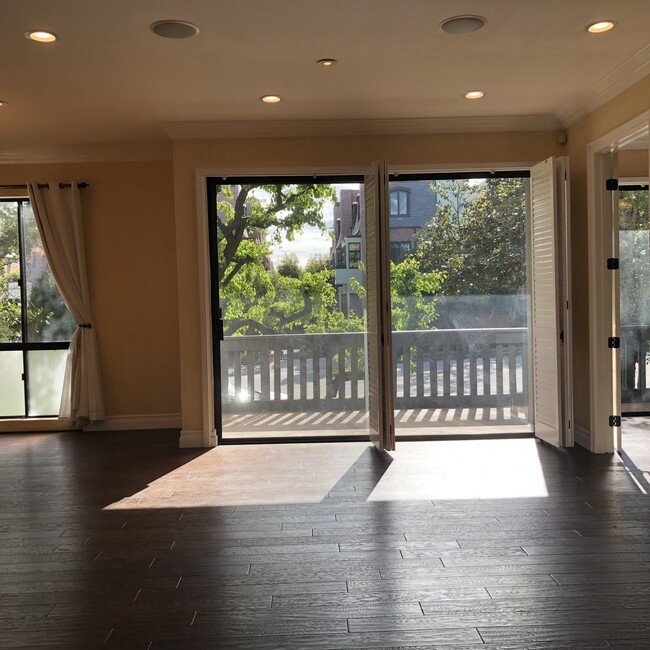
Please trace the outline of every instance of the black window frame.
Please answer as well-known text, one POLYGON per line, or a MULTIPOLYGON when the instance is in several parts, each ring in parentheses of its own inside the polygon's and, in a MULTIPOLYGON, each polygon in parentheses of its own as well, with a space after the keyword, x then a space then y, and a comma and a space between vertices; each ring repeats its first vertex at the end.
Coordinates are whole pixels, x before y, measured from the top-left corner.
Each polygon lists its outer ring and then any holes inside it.
POLYGON ((408 217, 410 212, 410 193, 408 190, 401 188, 397 188, 390 190, 389 196, 390 210, 390 217, 397 217, 399 218, 408 217), (393 212, 392 208, 393 204, 392 199, 393 195, 397 195, 397 212, 393 212), (403 196, 405 204, 404 211, 400 211, 400 196, 403 196))
POLYGON ((0 203, 17 203, 19 266, 20 279, 19 283, 21 306, 21 342, 0 343, 0 352, 11 351, 21 351, 23 359, 23 369, 22 376, 24 396, 24 415, 19 414, 11 415, 0 415, 0 420, 34 419, 56 417, 58 413, 30 415, 30 402, 29 365, 28 352, 35 351, 68 350, 70 345, 70 341, 37 342, 29 342, 27 335, 28 329, 27 308, 28 302, 26 276, 26 262, 24 254, 24 228, 22 216, 23 206, 30 203, 27 198, 6 198, 2 197, 0 203))
POLYGON ((406 240, 408 241, 390 241, 390 258, 394 263, 398 263, 404 260, 409 253, 414 250, 413 242, 406 240))
POLYGON ((359 269, 362 259, 361 242, 348 242, 347 247, 348 264, 347 269, 359 269), (354 256, 353 251, 352 247, 354 247, 354 256))

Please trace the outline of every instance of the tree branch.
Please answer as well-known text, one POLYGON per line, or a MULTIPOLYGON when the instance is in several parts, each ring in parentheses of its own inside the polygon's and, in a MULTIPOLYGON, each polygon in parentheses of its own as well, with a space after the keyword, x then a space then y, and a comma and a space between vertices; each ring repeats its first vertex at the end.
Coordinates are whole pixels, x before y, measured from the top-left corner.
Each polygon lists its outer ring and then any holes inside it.
POLYGON ((312 300, 308 293, 304 291, 303 296, 304 303, 303 307, 300 311, 288 316, 283 316, 278 312, 274 310, 269 311, 278 318, 278 327, 283 327, 304 317, 310 314, 312 309, 312 300))
POLYGON ((245 264, 250 263, 255 261, 254 257, 249 256, 245 256, 235 262, 234 266, 222 280, 221 283, 222 288, 225 288, 237 273, 245 264))

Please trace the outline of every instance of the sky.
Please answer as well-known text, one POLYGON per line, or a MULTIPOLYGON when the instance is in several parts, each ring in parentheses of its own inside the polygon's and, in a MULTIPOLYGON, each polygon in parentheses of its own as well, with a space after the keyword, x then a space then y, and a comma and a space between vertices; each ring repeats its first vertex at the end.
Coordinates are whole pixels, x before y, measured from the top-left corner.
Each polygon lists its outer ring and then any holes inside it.
MULTIPOLYGON (((293 241, 284 240, 279 246, 274 247, 271 259, 276 266, 285 255, 291 253, 296 254, 302 266, 312 257, 329 256, 332 238, 326 233, 322 233, 318 227, 306 226, 301 233, 296 235, 293 241)), ((334 203, 327 203, 324 207, 323 216, 328 231, 333 231, 333 211, 334 203)), ((334 184, 338 197, 341 189, 359 188, 358 184, 334 184)), ((263 196, 258 197, 263 200, 263 196)))

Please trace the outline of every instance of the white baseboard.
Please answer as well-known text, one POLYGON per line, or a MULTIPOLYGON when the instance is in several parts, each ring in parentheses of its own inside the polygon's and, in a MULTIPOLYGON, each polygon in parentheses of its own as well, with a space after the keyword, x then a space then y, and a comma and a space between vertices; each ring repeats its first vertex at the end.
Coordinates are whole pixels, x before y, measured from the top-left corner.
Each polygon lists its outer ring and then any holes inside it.
POLYGON ((574 443, 579 445, 590 451, 591 451, 591 436, 589 431, 581 427, 576 426, 574 432, 574 443))
POLYGON ((199 431, 181 430, 179 445, 180 448, 200 448, 204 447, 203 432, 199 431))
POLYGON ((83 431, 111 431, 134 430, 161 429, 179 429, 181 426, 181 418, 180 414, 149 414, 143 415, 107 416, 104 421, 87 425, 83 427, 83 431))

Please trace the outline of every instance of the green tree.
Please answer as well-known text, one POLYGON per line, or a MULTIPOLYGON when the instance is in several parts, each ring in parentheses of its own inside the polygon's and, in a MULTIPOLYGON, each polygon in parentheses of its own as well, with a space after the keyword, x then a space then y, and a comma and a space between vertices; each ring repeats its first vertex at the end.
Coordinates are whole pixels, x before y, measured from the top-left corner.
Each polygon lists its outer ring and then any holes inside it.
MULTIPOLYGON (((293 239, 305 226, 315 226, 326 232, 323 211, 324 203, 334 200, 336 195, 333 186, 321 184, 311 185, 259 184, 217 186, 219 295, 225 314, 227 334, 264 333, 299 330, 306 331, 309 310, 317 309, 314 293, 317 274, 312 273, 286 277, 277 272, 270 271, 271 244, 293 239)), ((321 276, 321 284, 328 284, 328 274, 321 276)))
POLYGON ((298 256, 292 252, 288 254, 285 254, 278 264, 277 271, 279 275, 292 278, 300 278, 303 272, 298 256))
MULTIPOLYGON (((515 178, 487 179, 473 187, 458 218, 451 218, 450 209, 443 204, 439 212, 417 235, 422 268, 429 271, 436 270, 444 272, 446 277, 440 292, 446 295, 471 295, 512 294, 521 292, 526 287, 526 188, 524 179, 515 178)), ((441 192, 439 183, 435 189, 441 192)))
MULTIPOLYGON (((436 316, 436 307, 435 296, 439 294, 445 280, 445 274, 439 271, 422 272, 418 252, 397 263, 390 261, 390 282, 392 325, 393 329, 398 331, 433 329, 436 316)), ((353 278, 350 282, 350 287, 362 298, 366 298, 366 288, 353 278)), ((365 268, 362 264, 360 268, 365 272, 365 268)))
POLYGON ((19 252, 18 235, 18 214, 15 202, 0 202, 0 342, 16 342, 21 340, 21 322, 20 299, 14 296, 11 290, 17 283, 20 277, 18 269, 19 252))
POLYGON ((313 273, 329 269, 329 258, 325 255, 320 256, 313 256, 308 259, 305 265, 305 271, 311 272, 313 273))

